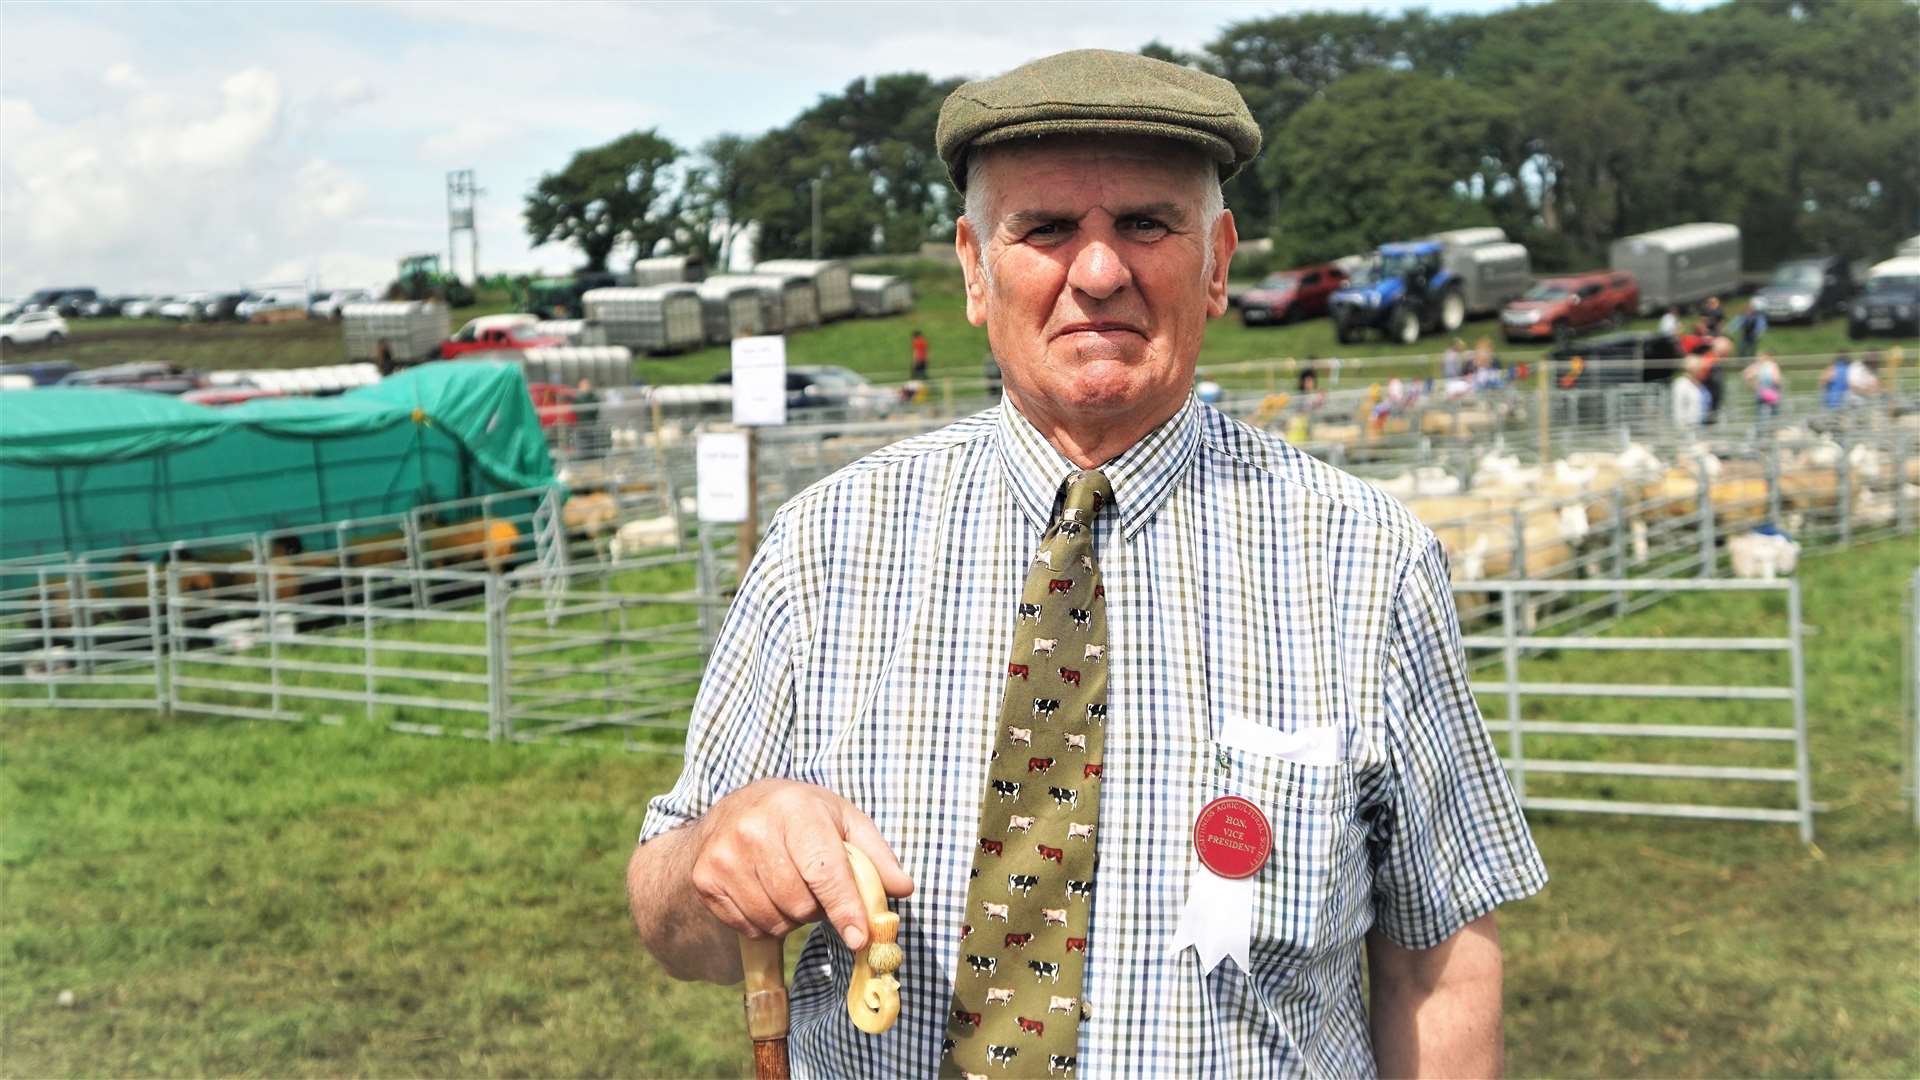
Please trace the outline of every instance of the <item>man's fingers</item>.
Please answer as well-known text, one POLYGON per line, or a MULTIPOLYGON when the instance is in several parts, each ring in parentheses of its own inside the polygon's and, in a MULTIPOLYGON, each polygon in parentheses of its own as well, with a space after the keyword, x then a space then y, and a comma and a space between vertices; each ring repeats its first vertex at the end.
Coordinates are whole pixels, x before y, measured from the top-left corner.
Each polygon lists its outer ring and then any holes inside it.
POLYGON ((911 895, 916 886, 900 865, 890 847, 866 815, 850 803, 845 803, 842 823, 846 832, 846 840, 866 854, 874 864, 887 894, 895 898, 911 895))
POLYGON ((825 830, 811 830, 809 836, 790 849, 800 876, 819 903, 826 917, 838 931, 849 949, 860 949, 866 944, 868 931, 866 912, 858 893, 847 856, 840 844, 838 830, 830 828, 825 830))
POLYGON ((820 916, 820 905, 793 865, 783 858, 773 858, 758 861, 753 869, 758 881, 772 905, 778 909, 783 918, 797 926, 816 921, 820 916))

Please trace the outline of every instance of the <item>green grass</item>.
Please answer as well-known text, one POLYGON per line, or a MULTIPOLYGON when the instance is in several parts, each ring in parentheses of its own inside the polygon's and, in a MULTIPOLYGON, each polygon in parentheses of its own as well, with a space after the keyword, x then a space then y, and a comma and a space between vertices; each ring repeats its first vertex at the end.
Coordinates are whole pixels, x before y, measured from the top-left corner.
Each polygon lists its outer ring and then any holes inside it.
MULTIPOLYGON (((863 268, 912 275, 916 289, 916 311, 882 319, 847 319, 789 337, 790 364, 842 364, 884 384, 904 381, 910 365, 909 339, 913 328, 924 330, 930 342, 930 373, 936 384, 951 379, 957 393, 978 385, 988 351, 985 331, 967 323, 958 266, 917 260, 863 268)), ((20 358, 66 359, 86 367, 133 360, 163 361, 198 369, 301 367, 345 362, 338 324, 304 321, 262 326, 231 324, 172 324, 157 320, 72 320, 73 339, 57 347, 22 351, 20 358)), ((1246 328, 1232 312, 1211 325, 1200 359, 1201 371, 1222 365, 1312 357, 1405 357, 1407 362, 1388 367, 1386 374, 1437 375, 1435 358, 1447 342, 1431 337, 1413 346, 1390 345, 1375 337, 1352 345, 1338 345, 1328 320, 1314 319, 1279 327, 1246 328)), ((651 384, 703 382, 729 367, 729 350, 717 346, 674 356, 637 358, 636 376, 651 384)), ((1845 320, 1831 319, 1812 327, 1775 327, 1763 343, 1780 355, 1830 356, 1836 350, 1861 347, 1846 338, 1845 320)), ((1291 389, 1284 370, 1254 373, 1215 372, 1229 386, 1291 389)), ((507 310, 505 295, 483 294, 478 305, 454 313, 454 328, 473 316, 507 310)), ((1468 323, 1461 334, 1470 344, 1483 335, 1499 342, 1497 322, 1487 318, 1468 323)), ((1500 347, 1500 355, 1509 362, 1537 358, 1544 346, 1500 347)), ((1633 327, 1652 330, 1657 320, 1644 320, 1633 327)), ((1896 342, 1883 340, 1873 343, 1883 348, 1896 342)))
MULTIPOLYGON (((671 983, 634 945, 623 911, 620 875, 647 798, 672 784, 679 759, 582 747, 511 747, 393 735, 357 719, 333 727, 7 708, 0 717, 0 1063, 4 1075, 743 1075, 747 1068, 735 989, 671 983)), ((1501 913, 1507 953, 1509 1065, 1514 1076, 1920 1075, 1920 862, 1900 790, 1899 597, 1917 556, 1908 537, 1808 560, 1804 567, 1816 798, 1825 803, 1817 850, 1800 846, 1791 827, 1538 814, 1534 829, 1555 880, 1544 894, 1501 913)), ((1686 597, 1631 618, 1621 632, 1640 634, 1770 633, 1766 599, 1686 597)), ((1585 654, 1531 661, 1527 678, 1729 681, 1716 659, 1585 654)), ((1680 783, 1671 797, 1705 799, 1680 783)))

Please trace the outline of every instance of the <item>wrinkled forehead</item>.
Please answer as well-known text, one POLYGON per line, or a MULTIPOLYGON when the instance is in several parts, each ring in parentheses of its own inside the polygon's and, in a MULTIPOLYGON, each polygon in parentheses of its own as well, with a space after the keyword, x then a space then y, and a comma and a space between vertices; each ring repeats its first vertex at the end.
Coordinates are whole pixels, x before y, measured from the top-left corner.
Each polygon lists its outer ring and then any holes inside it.
POLYGON ((1116 212, 1149 206, 1178 205, 1197 211, 1204 201, 1208 184, 1216 183, 1216 165, 1201 152, 1187 144, 1172 140, 1134 136, 1060 136, 988 146, 974 152, 969 190, 988 199, 993 219, 1012 213, 1084 211, 1096 207, 1116 212))

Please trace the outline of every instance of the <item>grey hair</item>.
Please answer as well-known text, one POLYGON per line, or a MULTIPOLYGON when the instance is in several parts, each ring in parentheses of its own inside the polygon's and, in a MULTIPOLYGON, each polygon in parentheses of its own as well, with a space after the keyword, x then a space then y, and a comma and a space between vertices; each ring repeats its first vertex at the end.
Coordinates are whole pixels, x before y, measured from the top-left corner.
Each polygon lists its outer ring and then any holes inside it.
MULTIPOLYGON (((983 166, 988 154, 974 151, 967 157, 964 215, 977 239, 978 268, 985 282, 991 287, 992 278, 986 255, 988 245, 997 224, 993 203, 983 166)), ((1201 212, 1204 257, 1202 277, 1210 277, 1214 264, 1213 231, 1226 205, 1217 167, 1212 161, 1196 153, 1190 156, 1196 169, 1204 168, 1206 176, 1203 186, 1201 212)))

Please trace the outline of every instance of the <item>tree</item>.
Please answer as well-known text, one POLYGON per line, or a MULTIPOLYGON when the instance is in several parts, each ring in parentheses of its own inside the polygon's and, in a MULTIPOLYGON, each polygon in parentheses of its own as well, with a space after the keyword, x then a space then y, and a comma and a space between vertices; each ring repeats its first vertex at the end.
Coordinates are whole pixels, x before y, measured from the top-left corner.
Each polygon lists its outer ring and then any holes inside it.
POLYGON ((643 257, 651 254, 660 242, 684 233, 673 167, 683 152, 653 130, 632 132, 602 146, 579 151, 561 172, 543 176, 526 199, 525 217, 528 233, 534 244, 568 240, 581 246, 589 269, 604 271, 613 248, 622 242, 634 246, 643 257))
POLYGON ((1299 110, 1278 133, 1275 149, 1260 163, 1265 180, 1279 192, 1281 208, 1275 230, 1275 260, 1280 265, 1314 262, 1364 251, 1385 240, 1408 238, 1442 229, 1494 223, 1494 207, 1512 195, 1516 184, 1510 170, 1515 112, 1495 98, 1458 81, 1382 69, 1352 74, 1333 85, 1321 98, 1299 110))

